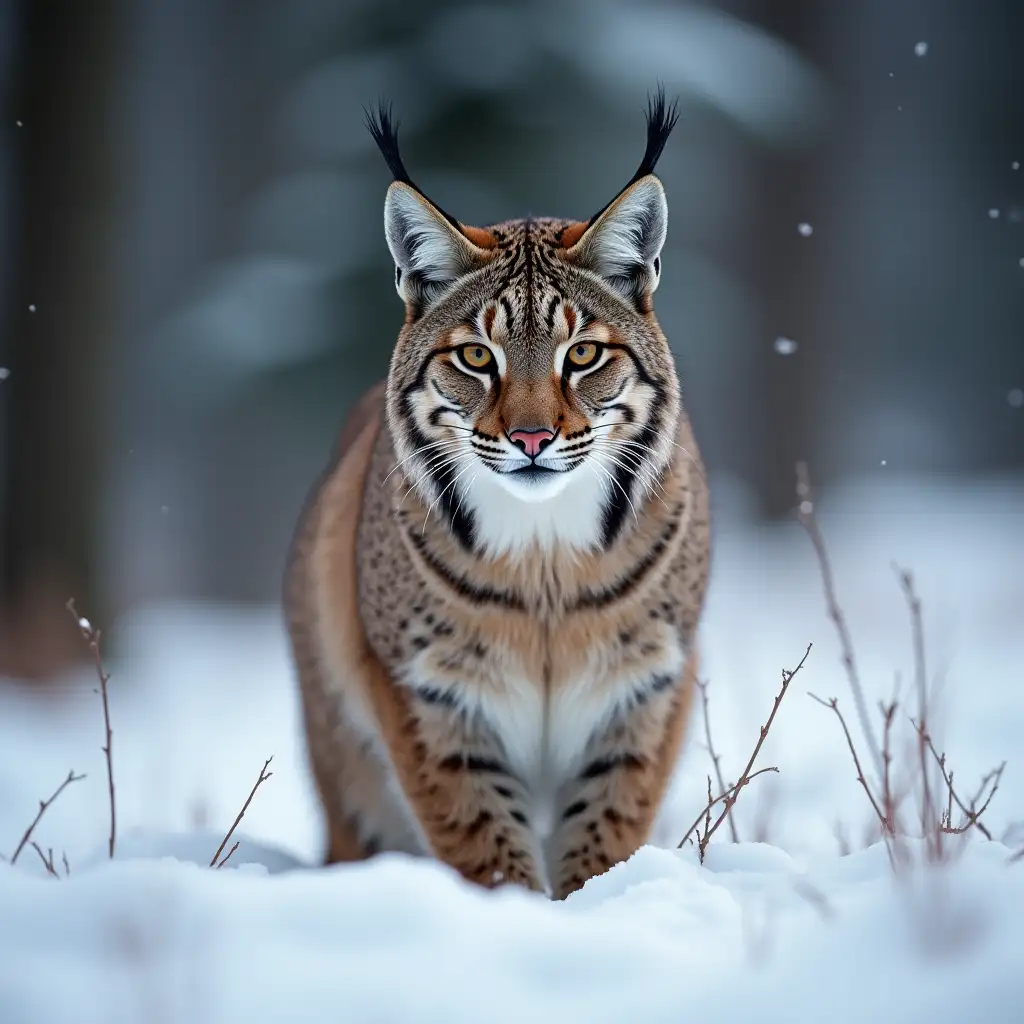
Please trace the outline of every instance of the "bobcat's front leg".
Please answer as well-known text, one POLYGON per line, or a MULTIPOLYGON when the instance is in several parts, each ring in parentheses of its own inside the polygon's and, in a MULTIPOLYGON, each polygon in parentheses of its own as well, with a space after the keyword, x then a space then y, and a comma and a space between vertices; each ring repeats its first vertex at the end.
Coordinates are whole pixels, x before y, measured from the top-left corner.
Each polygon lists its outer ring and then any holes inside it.
POLYGON ((481 718, 461 710, 451 692, 400 686, 391 688, 394 735, 388 738, 397 777, 434 856, 458 870, 468 880, 490 887, 509 881, 543 893, 549 891, 541 850, 526 815, 526 789, 505 763, 500 744, 481 718))
POLYGON ((673 771, 685 727, 696 678, 696 656, 690 656, 681 678, 668 688, 650 694, 644 702, 623 715, 589 745, 583 768, 575 780, 563 789, 560 802, 560 822, 550 842, 548 861, 551 867, 553 895, 560 899, 581 887, 589 879, 632 855, 647 839, 673 771))

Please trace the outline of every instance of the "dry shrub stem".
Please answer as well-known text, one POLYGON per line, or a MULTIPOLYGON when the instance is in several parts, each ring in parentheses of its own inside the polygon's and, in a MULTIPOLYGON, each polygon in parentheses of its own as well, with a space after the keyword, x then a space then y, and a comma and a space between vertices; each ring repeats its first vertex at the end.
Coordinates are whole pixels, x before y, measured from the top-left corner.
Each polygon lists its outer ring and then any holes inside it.
POLYGON ((1006 763, 1005 761, 984 775, 974 796, 965 804, 956 792, 953 783, 953 773, 951 769, 947 774, 945 754, 938 753, 930 736, 920 724, 912 719, 913 724, 922 744, 932 756, 940 770, 947 789, 947 807, 944 820, 940 825, 942 832, 949 834, 960 834, 975 826, 988 840, 993 841, 993 835, 986 825, 980 820, 981 816, 987 809, 998 788, 1006 763), (954 802, 965 817, 961 826, 954 826, 952 822, 952 806, 954 802), (988 793, 980 807, 978 805, 987 788, 988 793))
POLYGON ((39 809, 35 817, 26 830, 9 861, 11 865, 15 864, 24 847, 30 842, 33 832, 46 811, 50 806, 60 795, 66 787, 72 783, 84 779, 86 775, 75 775, 74 771, 69 771, 68 775, 60 785, 47 800, 40 800, 39 809))
MULTIPOLYGON (((927 727, 930 698, 927 682, 924 632, 920 600, 910 571, 894 567, 910 616, 918 713, 917 719, 911 718, 917 741, 917 770, 921 777, 919 821, 929 860, 940 861, 947 857, 943 842, 944 835, 965 833, 974 826, 990 841, 993 835, 980 820, 998 788, 1006 762, 984 775, 975 795, 965 804, 954 789, 952 769, 947 771, 945 755, 936 750, 927 727), (931 767, 929 756, 938 764, 946 790, 944 807, 934 798, 929 778, 931 767), (954 802, 963 814, 961 825, 953 826, 952 811, 954 802)), ((809 474, 805 462, 797 465, 797 492, 800 502, 797 516, 812 542, 820 568, 829 616, 836 628, 847 673, 866 739, 879 766, 881 800, 877 797, 866 777, 849 729, 834 697, 826 701, 810 693, 813 699, 834 711, 840 723, 857 772, 857 777, 880 824, 890 861, 894 869, 898 866, 896 841, 901 833, 897 819, 897 810, 902 798, 895 798, 892 783, 892 729, 899 703, 897 694, 889 703, 879 702, 882 719, 882 743, 880 752, 865 711, 863 691, 856 671, 851 637, 836 597, 827 551, 815 517, 809 474)))
MULTIPOLYGON (((720 792, 725 792, 726 788, 720 765, 720 757, 715 750, 711 732, 709 710, 708 685, 707 681, 696 680, 701 694, 705 735, 707 748, 712 761, 718 786, 720 792)), ((732 842, 739 843, 740 841, 736 824, 730 808, 727 819, 729 825, 732 842)), ((710 791, 708 797, 710 802, 711 796, 710 791)))
POLYGON ((219 869, 223 867, 238 848, 240 843, 236 841, 225 856, 216 864, 216 868, 219 869))
MULTIPOLYGON (((920 821, 922 834, 935 844, 941 843, 941 833, 933 830, 935 815, 929 779, 930 767, 924 729, 929 704, 926 680, 924 635, 920 600, 916 592, 912 575, 909 571, 893 566, 905 598, 910 616, 915 674, 915 683, 918 699, 918 719, 923 728, 917 730, 918 742, 919 770, 921 774, 922 796, 920 808, 920 821)), ((937 857, 942 855, 936 844, 932 853, 937 857)))
POLYGON ((852 638, 844 615, 837 599, 830 559, 815 516, 813 495, 808 467, 804 461, 796 465, 798 502, 797 519, 809 537, 816 555, 824 591, 827 613, 834 625, 840 642, 841 658, 850 686, 861 727, 866 739, 877 773, 882 774, 881 755, 871 727, 864 692, 856 665, 852 638))
POLYGON ((236 828, 244 816, 258 788, 274 774, 266 771, 273 758, 272 756, 266 760, 260 773, 241 809, 210 862, 209 867, 215 867, 222 866, 238 846, 237 842, 219 866, 218 861, 225 847, 230 840, 236 828))
POLYGON ((53 853, 52 848, 48 848, 48 853, 44 855, 43 851, 37 843, 33 840, 30 845, 35 850, 47 871, 49 875, 55 878, 60 878, 54 866, 53 853))
POLYGON ((66 605, 92 655, 96 672, 99 680, 105 727, 105 744, 102 749, 106 757, 110 813, 110 828, 108 844, 108 854, 110 859, 114 858, 116 835, 116 811, 115 790, 112 763, 112 731, 110 723, 108 692, 109 675, 105 672, 100 649, 101 631, 93 628, 89 620, 80 616, 76 608, 74 599, 70 599, 66 605))
POLYGON ((808 691, 809 696, 818 703, 834 711, 842 727, 857 773, 857 780, 863 788, 884 832, 891 833, 893 828, 871 790, 866 779, 850 732, 844 717, 839 709, 837 698, 830 698, 826 700, 808 691))
POLYGON ((809 643, 803 656, 793 670, 782 669, 782 685, 775 699, 766 723, 760 727, 759 737, 751 755, 736 784, 713 799, 710 795, 710 775, 708 779, 708 803, 680 841, 677 847, 682 847, 692 834, 696 834, 699 857, 702 864, 710 839, 728 816, 742 789, 754 778, 769 771, 778 773, 778 768, 774 766, 753 771, 753 766, 766 738, 791 681, 802 668, 813 646, 809 643), (712 824, 710 815, 711 808, 724 802, 724 808, 712 824), (703 836, 699 830, 702 818, 705 824, 703 836))

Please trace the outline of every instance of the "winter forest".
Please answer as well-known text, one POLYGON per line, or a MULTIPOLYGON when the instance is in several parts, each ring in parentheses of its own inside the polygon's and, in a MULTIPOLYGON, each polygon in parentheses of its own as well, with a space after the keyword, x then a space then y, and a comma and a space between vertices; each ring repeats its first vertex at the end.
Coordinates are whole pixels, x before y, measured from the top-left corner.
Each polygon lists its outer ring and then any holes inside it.
POLYGON ((1012 0, 423 0, 4 0, 0 23, 0 1022, 618 1022, 737 1021, 1024 1021, 1024 206, 1024 5, 1012 0), (394 103, 405 161, 430 198, 471 226, 531 215, 586 219, 620 190, 643 152, 645 104, 660 84, 680 113, 657 167, 670 211, 655 303, 707 473, 711 507, 711 577, 699 628, 700 666, 681 750, 646 843, 561 901, 509 884, 485 890, 438 860, 393 852, 324 867, 328 831, 314 780, 281 594, 295 524, 355 402, 386 374, 404 314, 383 221, 390 173, 363 121, 382 96, 394 103))

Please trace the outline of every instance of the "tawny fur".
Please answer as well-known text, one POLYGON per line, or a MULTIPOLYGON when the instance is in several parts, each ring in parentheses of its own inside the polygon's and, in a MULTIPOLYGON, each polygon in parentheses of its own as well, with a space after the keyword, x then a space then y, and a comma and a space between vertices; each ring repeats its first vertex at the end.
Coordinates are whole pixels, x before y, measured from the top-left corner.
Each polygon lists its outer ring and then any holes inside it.
MULTIPOLYGON (((593 251, 616 244, 566 221, 519 221, 432 242, 459 270, 442 298, 397 280, 409 307, 387 383, 366 394, 346 422, 334 461, 313 492, 296 532, 287 578, 285 606, 302 693, 310 760, 328 824, 328 862, 348 861, 387 849, 437 857, 482 886, 514 882, 562 898, 645 843, 678 757, 692 701, 696 664, 694 642, 709 569, 708 497, 704 471, 680 398, 673 365, 650 302, 659 264, 628 304, 596 279, 593 251), (575 437, 627 487, 625 504, 605 477, 573 470, 568 490, 538 503, 485 489, 500 480, 486 462, 489 450, 517 453, 505 438, 520 425, 551 424, 566 451, 575 437), (601 344, 603 368, 571 382, 556 369, 567 345, 601 344), (494 377, 480 379, 453 364, 455 349, 477 340, 495 354, 494 377), (442 452, 459 448, 463 480, 425 455, 416 417, 441 431, 431 444, 442 452), (614 450, 595 441, 603 416, 621 444, 614 450), (640 421, 658 428, 639 435, 640 421)), ((412 254, 405 281, 421 269, 412 254)))

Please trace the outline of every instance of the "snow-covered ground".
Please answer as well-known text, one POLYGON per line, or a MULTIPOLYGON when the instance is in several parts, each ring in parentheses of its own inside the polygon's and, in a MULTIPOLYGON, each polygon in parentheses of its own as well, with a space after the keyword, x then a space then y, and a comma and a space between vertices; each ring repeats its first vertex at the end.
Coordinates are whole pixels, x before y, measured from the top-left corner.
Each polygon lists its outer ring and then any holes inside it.
POLYGON ((118 861, 106 862, 107 800, 100 703, 85 672, 46 696, 0 685, 0 852, 8 858, 39 805, 73 768, 89 777, 68 787, 43 818, 34 838, 70 863, 71 877, 51 880, 30 847, 13 868, 0 862, 0 1022, 34 1022, 491 1021, 863 1020, 952 1022, 1024 1020, 1024 863, 1006 864, 1024 839, 1024 703, 1024 481, 957 488, 875 482, 832 493, 818 509, 870 700, 890 696, 896 672, 909 682, 913 666, 908 619, 891 562, 913 569, 923 604, 930 674, 941 678, 941 698, 933 726, 964 789, 1004 758, 1009 764, 986 820, 999 843, 972 838, 953 867, 895 883, 883 847, 862 848, 871 815, 834 716, 805 695, 838 696, 856 735, 856 721, 810 546, 796 525, 757 530, 744 525, 725 485, 703 646, 715 741, 728 777, 742 768, 777 690, 782 668, 796 665, 809 641, 815 646, 782 705, 759 762, 781 771, 755 779, 736 807, 743 845, 731 845, 723 827, 701 867, 693 850, 673 848, 702 805, 709 765, 699 716, 652 845, 560 905, 519 891, 479 892, 436 865, 387 856, 359 866, 308 870, 320 850, 320 824, 303 758, 298 711, 278 612, 187 605, 148 609, 117 625, 109 661, 119 824, 118 861), (220 872, 205 867, 269 755, 273 776, 257 793, 241 827, 239 849, 220 872), (839 856, 836 825, 846 832, 856 852, 839 856))

